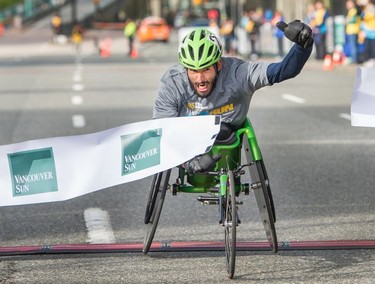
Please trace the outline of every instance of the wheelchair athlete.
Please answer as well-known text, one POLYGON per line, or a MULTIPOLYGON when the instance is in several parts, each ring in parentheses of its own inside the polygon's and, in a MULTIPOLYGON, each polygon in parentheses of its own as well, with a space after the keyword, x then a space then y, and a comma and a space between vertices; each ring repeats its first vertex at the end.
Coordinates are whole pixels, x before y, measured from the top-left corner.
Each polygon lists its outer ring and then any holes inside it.
MULTIPOLYGON (((178 51, 179 64, 174 65, 162 76, 155 101, 153 112, 153 118, 159 118, 185 116, 205 115, 209 114, 222 116, 222 125, 228 130, 219 132, 217 140, 223 140, 227 139, 225 132, 229 133, 241 128, 246 119, 251 99, 255 91, 263 87, 272 85, 294 77, 299 74, 311 54, 313 42, 311 28, 297 19, 288 24, 281 22, 277 24, 278 28, 283 31, 285 36, 290 40, 295 43, 281 62, 270 63, 266 62, 247 62, 241 59, 233 57, 222 57, 223 51, 221 43, 215 34, 203 28, 197 28, 186 35, 180 44, 178 51)), ((189 173, 193 173, 211 170, 221 157, 217 155, 213 157, 207 154, 196 157, 184 164, 189 173)))

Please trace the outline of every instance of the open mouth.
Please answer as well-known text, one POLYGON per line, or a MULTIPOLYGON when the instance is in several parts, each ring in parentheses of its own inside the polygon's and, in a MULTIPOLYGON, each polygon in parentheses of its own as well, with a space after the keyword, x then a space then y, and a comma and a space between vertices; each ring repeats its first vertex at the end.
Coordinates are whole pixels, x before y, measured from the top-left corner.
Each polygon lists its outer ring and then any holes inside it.
POLYGON ((210 86, 209 82, 205 81, 207 82, 195 83, 195 87, 198 92, 203 93, 208 91, 209 90, 209 86, 210 86))

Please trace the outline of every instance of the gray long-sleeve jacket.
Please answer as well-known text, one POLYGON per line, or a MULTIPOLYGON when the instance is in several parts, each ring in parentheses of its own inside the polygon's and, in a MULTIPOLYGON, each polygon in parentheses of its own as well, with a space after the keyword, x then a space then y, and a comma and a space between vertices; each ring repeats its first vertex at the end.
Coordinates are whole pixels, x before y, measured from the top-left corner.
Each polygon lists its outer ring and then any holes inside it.
POLYGON ((249 62, 233 57, 222 57, 222 68, 219 73, 215 87, 209 97, 203 98, 196 94, 190 85, 185 68, 178 64, 171 67, 164 75, 161 80, 154 106, 153 114, 153 118, 158 118, 197 115, 221 115, 222 121, 231 125, 236 129, 241 127, 246 118, 252 96, 256 90, 262 87, 276 83, 294 77, 299 74, 311 54, 312 48, 305 49, 297 45, 294 45, 284 59, 280 63, 257 62, 249 62))

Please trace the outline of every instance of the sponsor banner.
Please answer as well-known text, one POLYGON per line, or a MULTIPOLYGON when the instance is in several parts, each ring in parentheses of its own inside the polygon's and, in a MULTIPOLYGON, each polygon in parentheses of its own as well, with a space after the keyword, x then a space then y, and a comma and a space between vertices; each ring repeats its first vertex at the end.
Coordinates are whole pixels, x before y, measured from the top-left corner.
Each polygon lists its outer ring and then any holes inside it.
POLYGON ((375 127, 375 80, 374 82, 375 74, 375 68, 371 68, 359 67, 357 71, 352 99, 351 108, 351 122, 352 126, 375 127))
POLYGON ((0 146, 0 206, 5 206, 60 201, 69 199, 123 183, 134 181, 177 166, 196 156, 209 151, 220 129, 220 116, 208 116, 182 117, 158 119, 130 124, 91 134, 35 140, 0 146))

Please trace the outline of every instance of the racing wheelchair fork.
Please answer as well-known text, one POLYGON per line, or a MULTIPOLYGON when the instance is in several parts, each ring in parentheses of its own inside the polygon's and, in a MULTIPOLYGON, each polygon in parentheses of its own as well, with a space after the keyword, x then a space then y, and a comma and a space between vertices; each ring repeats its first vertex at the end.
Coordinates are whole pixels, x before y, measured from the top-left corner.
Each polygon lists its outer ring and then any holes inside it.
MULTIPOLYGON (((225 168, 222 168, 218 171, 214 171, 204 172, 203 174, 207 176, 211 176, 217 179, 218 183, 216 186, 212 186, 208 188, 202 188, 194 186, 188 186, 184 183, 186 172, 184 169, 180 169, 179 176, 172 188, 172 194, 177 196, 177 192, 209 193, 212 195, 198 196, 197 199, 204 205, 218 205, 219 217, 219 224, 224 225, 226 218, 226 211, 228 204, 228 198, 231 198, 230 205, 235 206, 242 205, 244 202, 235 200, 242 191, 247 195, 249 194, 249 184, 241 184, 239 188, 235 189, 235 180, 245 172, 241 169, 245 166, 242 166, 233 170, 229 170, 225 168), (233 190, 232 195, 230 192, 230 186, 233 186, 233 190), (227 183, 229 178, 229 184, 227 183), (232 201, 235 204, 231 204, 232 201)), ((241 222, 236 209, 235 214, 236 226, 238 226, 241 222)))

